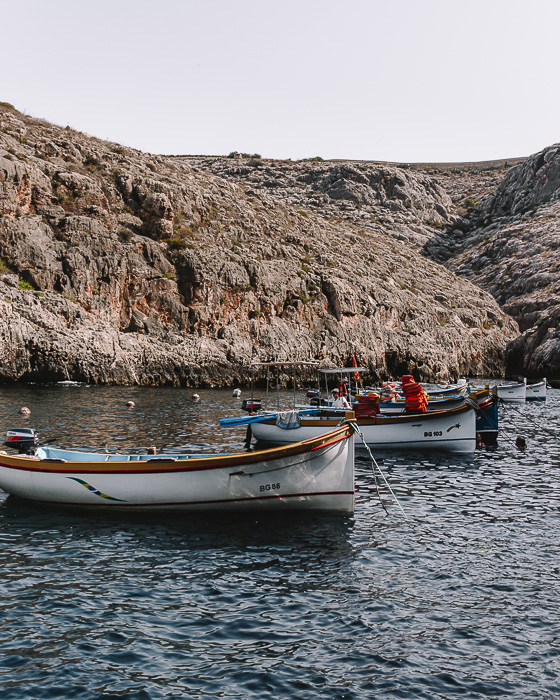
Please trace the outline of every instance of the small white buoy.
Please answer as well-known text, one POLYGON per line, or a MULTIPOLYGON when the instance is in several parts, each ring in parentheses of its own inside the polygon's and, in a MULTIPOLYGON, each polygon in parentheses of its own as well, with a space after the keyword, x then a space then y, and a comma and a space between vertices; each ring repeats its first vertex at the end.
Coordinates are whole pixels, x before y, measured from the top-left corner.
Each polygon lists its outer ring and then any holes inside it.
POLYGON ((132 401, 128 401, 127 404, 128 407, 134 407, 135 405, 136 404, 132 401))
POLYGON ((237 397, 239 397, 241 394, 241 390, 238 388, 237 388, 233 390, 232 395, 232 396, 237 397))
POLYGON ((22 407, 19 409, 19 413, 22 414, 30 414, 30 409, 26 407, 22 407))

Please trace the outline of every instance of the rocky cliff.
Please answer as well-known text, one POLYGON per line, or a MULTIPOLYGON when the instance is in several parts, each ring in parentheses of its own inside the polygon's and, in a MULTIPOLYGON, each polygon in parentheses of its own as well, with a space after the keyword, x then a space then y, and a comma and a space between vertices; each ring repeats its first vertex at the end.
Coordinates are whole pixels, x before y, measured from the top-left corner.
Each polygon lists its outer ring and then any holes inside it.
POLYGON ((507 372, 511 375, 545 376, 560 379, 560 332, 558 325, 560 312, 560 144, 548 148, 510 169, 495 190, 480 202, 467 217, 459 219, 428 242, 423 250, 433 259, 444 263, 453 271, 491 293, 505 311, 518 321, 522 334, 507 346, 507 372))
POLYGON ((0 112, 0 380, 26 379, 149 384, 157 383, 231 385, 248 379, 250 362, 274 359, 318 359, 331 366, 346 362, 351 354, 369 368, 372 380, 413 372, 422 381, 460 375, 503 376, 506 345, 518 336, 518 326, 486 291, 418 253, 442 229, 456 225, 462 213, 437 177, 411 168, 374 164, 263 161, 260 157, 211 159, 153 156, 28 117, 5 105, 0 112))

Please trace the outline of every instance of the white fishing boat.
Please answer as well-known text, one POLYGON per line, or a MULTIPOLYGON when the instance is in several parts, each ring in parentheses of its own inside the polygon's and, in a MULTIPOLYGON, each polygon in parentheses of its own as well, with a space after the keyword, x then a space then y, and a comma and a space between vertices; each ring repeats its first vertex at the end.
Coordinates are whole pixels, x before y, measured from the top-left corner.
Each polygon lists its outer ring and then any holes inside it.
POLYGON ((435 388, 427 389, 428 395, 435 396, 442 396, 460 392, 468 389, 469 385, 469 380, 465 378, 461 378, 455 383, 449 383, 449 382, 437 384, 435 388))
POLYGON ((524 403, 526 399, 527 388, 526 379, 522 382, 497 385, 493 388, 493 392, 498 396, 498 398, 505 402, 516 403, 524 403))
MULTIPOLYGON (((428 394, 427 411, 447 409, 458 407, 464 403, 466 395, 478 403, 480 403, 489 396, 489 387, 482 389, 477 389, 464 394, 452 393, 440 396, 428 394)), ((394 414, 399 414, 406 413, 406 401, 404 396, 400 396, 390 401, 380 399, 379 404, 381 413, 394 414)))
MULTIPOLYGON (((473 406, 464 403, 459 407, 446 410, 396 415, 379 414, 372 417, 355 418, 355 422, 365 441, 370 448, 386 450, 431 450, 453 453, 472 453, 476 447, 476 415, 473 406)), ((302 413, 294 410, 290 421, 289 411, 270 416, 264 415, 253 416, 244 422, 250 422, 252 434, 257 441, 278 445, 287 444, 295 440, 307 440, 315 437, 339 424, 345 417, 345 413, 323 408, 316 410, 316 415, 302 413)), ((219 422, 225 426, 234 424, 231 420, 227 419, 219 422)), ((360 445, 360 437, 355 444, 360 445)))
POLYGON ((263 450, 232 454, 208 455, 199 454, 169 455, 88 453, 45 446, 37 447, 36 433, 29 429, 9 432, 6 444, 32 454, 9 455, 0 452, 0 488, 10 494, 31 501, 82 508, 134 511, 175 511, 255 510, 264 511, 305 510, 354 511, 354 431, 350 425, 325 425, 322 435, 315 434, 308 440, 294 433, 289 445, 263 450))
POLYGON ((540 381, 535 383, 527 384, 526 393, 526 401, 546 401, 547 395, 547 382, 545 377, 544 379, 540 381))

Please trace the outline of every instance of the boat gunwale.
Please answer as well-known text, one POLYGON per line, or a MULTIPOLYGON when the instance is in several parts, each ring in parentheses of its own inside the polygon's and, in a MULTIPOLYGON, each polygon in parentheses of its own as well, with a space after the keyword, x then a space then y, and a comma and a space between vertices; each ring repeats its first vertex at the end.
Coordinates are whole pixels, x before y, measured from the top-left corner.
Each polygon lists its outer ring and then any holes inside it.
MULTIPOLYGON (((406 424, 427 418, 429 421, 448 416, 454 416, 471 411, 476 411, 469 403, 465 403, 459 406, 451 408, 406 414, 378 414, 374 417, 363 417, 355 418, 354 420, 358 426, 398 424, 406 424)), ((340 421, 340 417, 334 415, 323 418, 314 418, 302 416, 299 421, 302 427, 308 426, 312 427, 324 425, 328 421, 340 421)), ((275 418, 259 421, 266 425, 271 425, 275 424, 275 418)), ((324 412, 328 413, 328 406, 324 412)))
MULTIPOLYGON (((443 395, 428 395, 428 405, 447 402, 465 400, 465 398, 470 398, 476 401, 482 400, 488 395, 490 395, 490 390, 487 386, 486 388, 478 389, 466 394, 457 393, 456 395, 450 394, 449 396, 443 395)), ((398 396, 394 402, 381 399, 379 403, 384 405, 405 404, 406 400, 405 396, 398 396)), ((429 409, 431 413, 435 409, 429 409)))
POLYGON ((124 461, 94 462, 69 460, 65 462, 42 460, 25 456, 0 455, 0 467, 19 470, 43 473, 122 474, 156 474, 180 472, 190 472, 252 465, 310 453, 320 449, 334 445, 350 437, 354 431, 350 424, 345 423, 318 436, 288 444, 261 450, 199 458, 193 457, 171 461, 124 461), (159 466, 154 467, 154 462, 159 466))

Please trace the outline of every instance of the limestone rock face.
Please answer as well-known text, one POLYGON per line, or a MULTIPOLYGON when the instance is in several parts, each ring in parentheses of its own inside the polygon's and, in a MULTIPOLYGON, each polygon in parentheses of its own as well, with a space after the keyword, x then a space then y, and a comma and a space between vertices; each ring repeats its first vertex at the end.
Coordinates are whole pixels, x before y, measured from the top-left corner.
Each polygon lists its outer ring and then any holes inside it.
POLYGON ((457 216, 451 200, 440 184, 424 174, 393 167, 306 163, 299 168, 292 164, 248 165, 244 159, 215 159, 212 172, 195 159, 146 154, 0 108, 0 380, 75 380, 104 383, 230 385, 249 380, 251 361, 317 359, 330 367, 345 364, 351 355, 368 368, 372 380, 413 372, 422 381, 462 375, 502 376, 506 345, 518 335, 518 328, 489 294, 418 254, 419 244, 457 216), (227 174, 227 170, 246 170, 250 177, 227 174))
POLYGON ((484 222, 499 217, 523 214, 540 206, 555 202, 560 199, 560 144, 556 144, 530 157, 521 165, 510 170, 494 193, 485 202, 477 213, 476 222, 484 222))
POLYGON ((436 260, 444 261, 452 271, 490 292, 506 312, 516 319, 522 333, 509 347, 507 353, 508 372, 535 378, 542 376, 560 379, 560 342, 557 330, 560 306, 560 146, 555 144, 508 171, 501 183, 459 226, 435 236, 425 247, 425 252, 436 260))
POLYGON ((353 223, 369 231, 387 234, 417 247, 426 242, 436 231, 457 218, 452 200, 438 180, 424 172, 411 169, 408 165, 393 165, 357 162, 334 163, 313 159, 306 161, 264 161, 251 158, 241 162, 220 157, 176 156, 175 160, 212 173, 228 180, 240 182, 250 186, 253 192, 265 191, 281 201, 297 209, 310 209, 328 218, 334 218, 353 223))
POLYGON ((557 305, 543 323, 537 324, 529 329, 509 344, 507 350, 507 366, 506 371, 511 375, 521 375, 539 378, 556 379, 556 386, 560 372, 560 310, 557 305))

